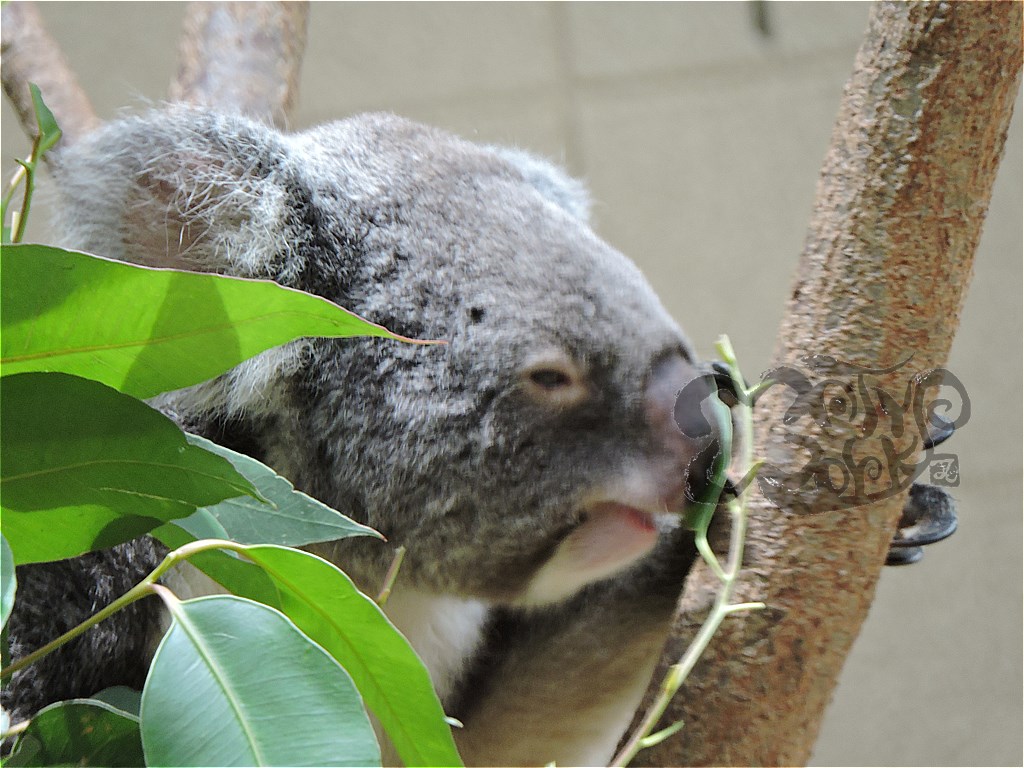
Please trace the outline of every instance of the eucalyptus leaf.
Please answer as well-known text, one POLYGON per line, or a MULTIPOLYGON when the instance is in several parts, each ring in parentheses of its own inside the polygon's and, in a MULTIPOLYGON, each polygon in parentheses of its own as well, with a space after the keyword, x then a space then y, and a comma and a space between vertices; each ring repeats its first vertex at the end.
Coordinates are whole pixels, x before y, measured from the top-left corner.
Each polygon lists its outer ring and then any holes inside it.
POLYGON ((39 144, 37 152, 37 158, 53 147, 61 137, 62 133, 51 111, 44 102, 39 87, 31 82, 29 86, 39 133, 39 144))
POLYGON ((207 381, 266 349, 307 336, 369 336, 402 339, 326 300, 267 281, 137 266, 84 253, 34 244, 4 245, 0 254, 0 320, 3 332, 0 342, 0 360, 5 374, 33 371, 60 371, 101 381, 121 391, 142 398, 207 381))
POLYGON ((28 727, 20 736, 5 766, 40 766, 65 765, 90 766, 140 766, 144 764, 138 719, 103 702, 92 699, 73 699, 48 706, 35 715, 28 727))
POLYGON ((264 765, 295 766, 380 766, 380 750, 360 697, 344 669, 282 614, 266 606, 237 597, 217 596, 181 602, 167 600, 174 621, 157 650, 142 694, 141 717, 142 738, 147 765, 205 766, 264 765))
POLYGON ((171 519, 191 515, 196 509, 244 494, 256 495, 255 488, 224 459, 188 443, 176 425, 161 413, 98 382, 62 374, 30 373, 4 377, 0 386, 0 505, 3 511, 2 527, 17 563, 62 559, 127 541, 171 519))
MULTIPOLYGON (((371 536, 384 539, 378 532, 354 521, 315 499, 295 489, 290 482, 259 461, 219 445, 199 436, 188 434, 187 439, 194 445, 226 458, 240 474, 248 479, 267 503, 248 497, 237 497, 203 509, 197 515, 210 515, 221 525, 224 532, 221 537, 245 544, 273 544, 296 546, 357 536, 371 536)), ((190 531, 192 519, 188 518, 177 523, 190 531)), ((197 533, 197 537, 216 538, 214 534, 208 533, 204 536, 197 533)), ((210 528, 207 520, 199 530, 210 528)))
POLYGON ((708 480, 700 498, 690 503, 684 522, 687 527, 696 531, 706 531, 719 502, 726 480, 732 453, 733 434, 731 412, 728 406, 716 394, 707 398, 718 438, 716 442, 708 439, 700 453, 709 453, 711 458, 708 480))
POLYGON ((101 702, 108 705, 114 709, 122 712, 131 717, 138 718, 141 701, 141 692, 126 686, 112 686, 92 695, 92 700, 101 702))
POLYGON ((12 610, 16 591, 16 577, 13 554, 5 537, 0 533, 0 628, 5 626, 12 610))
MULTIPOLYGON (((172 521, 168 526, 177 526, 196 540, 201 539, 212 539, 231 540, 231 536, 209 509, 204 507, 198 510, 190 516, 172 521)), ((154 535, 160 536, 163 531, 164 526, 153 531, 154 535)), ((173 548, 187 542, 183 541, 170 547, 173 548)))
POLYGON ((462 765, 449 726, 426 669, 404 637, 398 632, 375 603, 356 588, 348 576, 330 563, 307 552, 275 546, 245 547, 244 554, 263 568, 277 586, 281 609, 302 631, 330 653, 349 672, 370 708, 384 728, 405 765, 462 765))

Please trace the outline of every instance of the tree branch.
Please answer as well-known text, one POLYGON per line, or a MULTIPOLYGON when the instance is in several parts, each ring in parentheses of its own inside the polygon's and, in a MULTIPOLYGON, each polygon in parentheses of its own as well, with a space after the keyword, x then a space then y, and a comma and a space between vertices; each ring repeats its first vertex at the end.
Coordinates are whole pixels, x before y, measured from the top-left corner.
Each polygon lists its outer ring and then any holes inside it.
POLYGON ((68 65, 57 44, 45 29, 35 5, 29 2, 12 2, 2 6, 0 21, 3 88, 15 109, 22 127, 29 136, 34 136, 37 132, 34 110, 28 86, 30 82, 38 85, 48 106, 54 114, 63 133, 61 143, 66 146, 97 126, 99 121, 88 99, 68 65))
POLYGON ((305 48, 308 6, 306 2, 198 2, 189 4, 182 39, 178 74, 170 89, 170 98, 238 112, 285 128, 297 100, 301 65, 305 48))
MULTIPOLYGON (((844 96, 819 184, 816 205, 779 341, 775 360, 789 362, 812 353, 875 369, 890 367, 912 355, 913 364, 869 378, 900 401, 913 373, 944 365, 957 327, 973 259, 1019 85, 1022 51, 1020 2, 913 2, 876 4, 844 96)), ((768 609, 728 619, 659 727, 683 720, 680 734, 639 755, 635 765, 793 765, 806 763, 843 663, 867 612, 907 492, 885 493, 892 476, 864 474, 860 505, 840 510, 829 488, 805 486, 778 509, 758 493, 752 497, 748 563, 734 599, 766 602, 768 609)), ((827 431, 806 418, 787 425, 782 418, 794 397, 781 386, 770 389, 757 408, 756 453, 778 469, 779 477, 792 478, 808 465, 808 447, 821 450, 816 456, 842 457, 844 444, 855 443, 859 456, 883 456, 885 439, 897 452, 913 450, 914 429, 896 435, 885 416, 865 438, 863 424, 829 422, 827 431)), ((692 573, 652 690, 694 634, 718 582, 704 567, 692 573)))

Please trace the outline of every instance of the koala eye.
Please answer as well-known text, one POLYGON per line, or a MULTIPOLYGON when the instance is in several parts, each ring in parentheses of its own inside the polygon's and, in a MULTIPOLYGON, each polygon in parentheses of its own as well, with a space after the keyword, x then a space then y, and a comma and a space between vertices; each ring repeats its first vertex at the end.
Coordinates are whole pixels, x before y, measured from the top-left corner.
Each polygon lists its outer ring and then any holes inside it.
POLYGON ((552 390, 571 385, 572 381, 571 377, 565 371, 548 368, 532 371, 529 375, 531 381, 540 387, 547 390, 552 390))
POLYGON ((532 361, 522 372, 522 379, 525 389, 531 398, 537 402, 557 407, 565 407, 574 405, 586 399, 589 392, 583 373, 575 363, 562 353, 540 355, 532 361))

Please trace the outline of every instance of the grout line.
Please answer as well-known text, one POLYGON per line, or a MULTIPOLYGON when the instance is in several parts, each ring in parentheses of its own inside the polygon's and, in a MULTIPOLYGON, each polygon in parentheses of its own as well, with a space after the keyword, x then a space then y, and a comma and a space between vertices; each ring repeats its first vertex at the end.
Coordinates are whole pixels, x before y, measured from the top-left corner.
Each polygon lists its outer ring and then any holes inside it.
POLYGON ((580 90, 574 73, 572 28, 566 6, 560 2, 550 5, 552 25, 555 34, 556 58, 558 65, 557 78, 558 82, 560 122, 562 126, 564 154, 562 162, 574 176, 585 177, 587 173, 586 161, 583 142, 583 133, 580 117, 579 102, 580 90))

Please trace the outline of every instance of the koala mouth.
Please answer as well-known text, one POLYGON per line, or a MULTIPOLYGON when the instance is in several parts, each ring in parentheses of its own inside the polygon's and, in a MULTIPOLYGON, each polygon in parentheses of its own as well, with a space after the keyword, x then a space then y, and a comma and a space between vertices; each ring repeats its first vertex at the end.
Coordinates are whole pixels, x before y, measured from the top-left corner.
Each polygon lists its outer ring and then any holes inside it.
POLYGON ((525 605, 550 603, 568 597, 587 584, 603 579, 621 570, 649 551, 654 545, 659 535, 654 513, 617 501, 603 501, 587 506, 583 511, 580 522, 562 539, 549 559, 544 563, 531 580, 521 602, 525 605))
POLYGON ((644 554, 653 546, 658 534, 654 515, 647 511, 621 502, 609 501, 595 504, 586 509, 581 522, 567 538, 567 542, 575 538, 572 546, 579 554, 579 564, 589 571, 612 573, 644 554))

